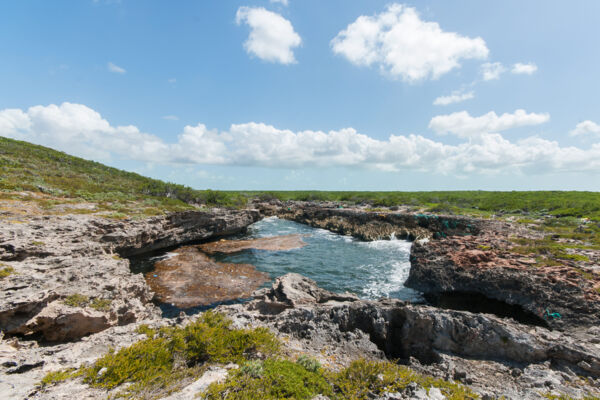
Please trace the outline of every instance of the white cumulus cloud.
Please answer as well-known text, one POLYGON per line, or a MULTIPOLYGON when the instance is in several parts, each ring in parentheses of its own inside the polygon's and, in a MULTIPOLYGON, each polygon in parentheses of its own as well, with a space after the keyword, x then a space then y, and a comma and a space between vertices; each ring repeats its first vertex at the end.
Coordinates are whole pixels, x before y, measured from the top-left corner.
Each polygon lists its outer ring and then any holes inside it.
MULTIPOLYGON (((575 128, 568 133, 572 136, 600 136, 600 125, 590 120, 586 120, 577 124, 575 128)), ((1 125, 1 120, 0 123, 1 125)))
POLYGON ((502 64, 498 62, 492 63, 485 63, 481 65, 481 73, 484 81, 495 80, 499 79, 502 73, 506 72, 506 68, 502 64))
POLYGON ((107 67, 107 69, 111 72, 119 74, 125 74, 126 72, 127 71, 123 68, 111 62, 108 62, 107 67))
POLYGON ((547 122, 550 118, 549 114, 545 113, 527 113, 525 110, 519 109, 512 113, 505 113, 499 116, 493 111, 478 117, 473 117, 467 111, 456 112, 451 114, 435 116, 429 123, 429 128, 439 134, 454 134, 462 138, 467 138, 481 135, 485 133, 498 132, 519 127, 537 125, 547 122))
POLYGON ((454 91, 451 95, 438 97, 434 100, 433 105, 447 105, 462 102, 474 98, 474 91, 466 92, 458 91, 454 91))
MULTIPOLYGON (((511 142, 499 133, 481 133, 457 144, 450 145, 415 134, 403 135, 391 135, 386 139, 377 139, 348 128, 326 132, 317 130, 295 131, 277 128, 268 124, 252 122, 232 125, 226 131, 210 130, 205 125, 185 126, 174 142, 169 143, 154 135, 142 132, 135 126, 113 126, 96 111, 82 104, 64 103, 60 105, 34 106, 26 110, 14 109, 0 110, 0 135, 49 146, 76 155, 101 160, 115 156, 154 164, 185 165, 191 166, 208 165, 258 166, 276 168, 337 167, 341 166, 374 169, 382 171, 415 171, 464 176, 471 174, 576 172, 581 171, 600 172, 600 142, 584 148, 560 146, 558 142, 534 136, 511 142)), ((517 113, 504 114, 499 117, 492 113, 484 115, 486 123, 478 123, 478 128, 487 131, 499 131, 520 124, 510 121, 516 118, 531 121, 547 119, 536 114, 517 113)), ((474 118, 467 115, 466 121, 481 121, 481 117, 474 118)), ((464 132, 464 128, 453 129, 464 132)))
POLYGON ((286 19, 279 14, 262 8, 240 7, 237 12, 236 17, 237 24, 246 23, 250 28, 250 34, 244 45, 247 52, 261 59, 271 62, 275 62, 283 64, 291 64, 296 62, 293 49, 301 45, 302 41, 300 36, 296 33, 290 21, 286 19))
POLYGON ((510 71, 514 74, 522 74, 531 75, 536 72, 538 68, 536 64, 532 63, 515 63, 510 71))
POLYGON ((398 4, 390 4, 384 12, 371 16, 361 16, 339 33, 331 42, 333 52, 343 56, 355 65, 364 66, 377 65, 384 74, 410 82, 414 82, 428 78, 435 79, 460 66, 461 59, 485 59, 490 51, 481 37, 471 38, 452 32, 444 32, 438 23, 422 21, 416 9, 398 4))

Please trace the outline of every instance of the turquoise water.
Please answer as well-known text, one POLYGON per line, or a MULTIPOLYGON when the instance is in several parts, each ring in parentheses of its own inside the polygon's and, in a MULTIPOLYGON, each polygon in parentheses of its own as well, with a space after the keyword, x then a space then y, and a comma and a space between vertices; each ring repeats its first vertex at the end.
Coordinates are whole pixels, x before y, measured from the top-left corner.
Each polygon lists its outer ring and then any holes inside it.
POLYGON ((292 272, 299 273, 316 281, 320 287, 336 292, 352 292, 363 298, 374 299, 384 297, 398 298, 413 301, 420 300, 419 293, 403 286, 408 276, 410 267, 409 256, 411 243, 403 240, 384 240, 369 242, 362 242, 348 236, 344 236, 275 217, 270 217, 251 225, 247 233, 235 238, 255 238, 294 234, 307 235, 303 239, 308 245, 299 249, 280 251, 247 250, 235 254, 218 256, 215 260, 232 263, 246 263, 254 265, 258 270, 266 272, 273 278, 292 272))

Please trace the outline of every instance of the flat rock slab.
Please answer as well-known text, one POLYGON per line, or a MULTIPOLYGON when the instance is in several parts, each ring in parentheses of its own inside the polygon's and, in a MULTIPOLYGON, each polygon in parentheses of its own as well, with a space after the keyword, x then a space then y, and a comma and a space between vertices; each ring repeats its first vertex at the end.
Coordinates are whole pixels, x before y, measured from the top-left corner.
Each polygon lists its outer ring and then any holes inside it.
POLYGON ((295 234, 291 235, 287 235, 254 239, 246 240, 222 240, 197 246, 203 252, 210 254, 219 253, 234 253, 249 249, 274 251, 285 250, 290 250, 304 247, 307 243, 302 240, 303 235, 299 234, 295 234))
POLYGON ((145 274, 146 281, 161 302, 170 303, 180 308, 186 308, 211 304, 231 300, 250 297, 253 291, 270 279, 268 274, 257 271, 254 266, 247 264, 229 264, 215 262, 193 245, 176 249, 176 256, 156 263, 155 270, 145 274))

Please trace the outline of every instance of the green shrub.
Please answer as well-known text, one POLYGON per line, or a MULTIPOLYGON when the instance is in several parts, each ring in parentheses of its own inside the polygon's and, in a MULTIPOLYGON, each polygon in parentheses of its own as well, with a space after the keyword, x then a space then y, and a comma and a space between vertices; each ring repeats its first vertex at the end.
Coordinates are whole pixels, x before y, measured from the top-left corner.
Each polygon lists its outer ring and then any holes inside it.
POLYGON ((46 386, 61 382, 78 376, 80 375, 80 372, 73 368, 69 369, 56 371, 52 371, 46 374, 42 379, 39 386, 46 386))
POLYGON ((364 400, 371 398, 373 394, 378 395, 388 392, 398 392, 405 388, 410 382, 415 382, 428 390, 433 387, 438 387, 448 400, 475 399, 479 397, 469 389, 461 385, 419 374, 406 367, 389 362, 358 360, 351 363, 349 367, 337 373, 332 374, 329 379, 334 386, 337 399, 364 400))
POLYGON ((224 383, 211 385, 206 394, 206 400, 226 399, 231 400, 262 399, 266 400, 285 399, 312 399, 316 394, 332 395, 332 388, 323 375, 317 372, 309 371, 299 364, 290 361, 267 359, 262 364, 263 371, 261 375, 257 376, 248 373, 246 369, 242 368, 238 370, 230 371, 228 378, 224 383))
MULTIPOLYGON (((0 279, 5 278, 13 274, 14 274, 15 271, 13 267, 9 266, 8 266, 1 269, 0 270, 0 279)), ((0 268, 2 265, 3 264, 0 264, 0 268)))
POLYGON ((232 329, 230 320, 220 314, 209 311, 198 318, 198 320, 183 327, 164 327, 156 331, 143 324, 136 331, 147 334, 148 338, 115 352, 110 352, 98 360, 91 366, 83 369, 84 381, 94 387, 111 389, 126 383, 130 383, 123 395, 127 397, 137 397, 139 393, 153 387, 164 388, 177 383, 181 378, 198 372, 198 367, 207 362, 216 363, 227 363, 231 362, 242 363, 249 359, 277 355, 281 344, 270 331, 264 328, 248 329, 232 329))
POLYGON ((264 373, 263 362, 260 360, 252 360, 246 362, 241 366, 240 371, 244 374, 248 375, 254 378, 258 378, 262 377, 264 373))
POLYGON ((316 359, 306 355, 302 355, 297 359, 296 363, 300 365, 310 372, 317 372, 321 367, 321 365, 316 359))

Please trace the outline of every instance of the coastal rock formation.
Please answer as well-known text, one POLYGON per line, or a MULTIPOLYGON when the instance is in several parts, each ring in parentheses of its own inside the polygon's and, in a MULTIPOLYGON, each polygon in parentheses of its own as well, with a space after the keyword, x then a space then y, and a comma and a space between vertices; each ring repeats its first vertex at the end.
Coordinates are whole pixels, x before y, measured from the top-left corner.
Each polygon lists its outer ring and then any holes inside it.
POLYGON ((586 273, 583 269, 566 260, 563 264, 538 266, 533 258, 511 252, 514 245, 507 237, 492 231, 485 231, 476 236, 463 237, 455 236, 423 243, 415 241, 411 250, 411 270, 406 286, 422 291, 433 302, 442 306, 446 304, 467 307, 471 304, 482 307, 486 303, 502 312, 503 303, 506 316, 527 313, 532 321, 559 329, 568 329, 579 326, 594 326, 600 324, 600 276, 591 272, 586 273))
POLYGON ((276 210, 268 209, 273 213, 282 218, 345 235, 350 235, 360 239, 368 241, 391 238, 392 236, 402 239, 414 240, 418 239, 444 237, 454 235, 469 235, 478 234, 482 226, 482 221, 466 217, 452 216, 440 216, 429 214, 401 213, 389 212, 373 212, 357 209, 324 208, 310 203, 291 203, 286 206, 281 207, 276 210))
POLYGON ((200 245, 197 247, 203 252, 209 254, 221 253, 226 254, 234 253, 249 249, 273 251, 290 250, 303 247, 307 244, 302 239, 303 235, 297 234, 288 235, 242 240, 228 240, 222 239, 218 241, 211 242, 200 245))
POLYGON ((288 274, 276 280, 271 289, 257 293, 256 299, 248 304, 218 307, 241 325, 265 325, 298 341, 302 351, 322 355, 325 362, 333 360, 342 364, 358 357, 400 359, 421 371, 441 377, 465 382, 483 394, 514 399, 538 399, 541 388, 558 390, 578 397, 585 386, 577 388, 580 376, 587 376, 590 382, 600 384, 600 349, 592 343, 599 330, 595 327, 574 336, 540 327, 534 327, 487 314, 475 314, 463 311, 441 310, 432 306, 410 304, 397 300, 366 301, 325 291, 309 279, 295 274, 288 274))
POLYGON ((234 211, 216 210, 212 212, 191 211, 141 220, 114 220, 86 215, 40 216, 22 217, 20 223, 0 224, 0 262, 14 270, 9 276, 0 280, 0 331, 7 335, 40 336, 49 341, 73 340, 85 335, 100 331, 110 326, 124 324, 149 317, 158 310, 149 302, 153 296, 142 276, 131 274, 128 261, 120 258, 140 253, 241 232, 260 217, 258 212, 253 210, 234 211))
POLYGON ((257 271, 254 266, 246 264, 231 264, 214 262, 205 254, 199 251, 197 246, 186 246, 176 250, 174 256, 156 263, 154 271, 146 273, 146 280, 156 295, 159 301, 183 308, 214 304, 220 302, 250 297, 253 291, 269 279, 269 274, 257 271))

